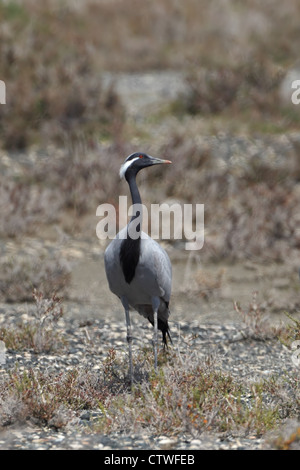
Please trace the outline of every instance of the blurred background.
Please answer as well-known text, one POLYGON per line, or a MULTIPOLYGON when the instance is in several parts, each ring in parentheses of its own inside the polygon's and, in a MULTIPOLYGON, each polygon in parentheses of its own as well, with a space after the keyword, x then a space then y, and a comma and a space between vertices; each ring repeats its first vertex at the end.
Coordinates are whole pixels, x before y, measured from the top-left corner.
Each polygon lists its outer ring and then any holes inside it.
POLYGON ((172 321, 237 321, 236 301, 246 312, 255 292, 261 309, 275 321, 286 311, 297 315, 300 302, 300 284, 298 275, 300 244, 300 105, 292 104, 292 81, 300 78, 300 5, 298 1, 221 0, 208 2, 203 0, 93 0, 1 1, 0 5, 0 78, 6 84, 6 104, 0 104, 0 297, 2 308, 31 301, 34 287, 50 296, 56 291, 64 297, 70 315, 75 308, 78 316, 124 319, 119 302, 108 290, 104 272, 103 253, 108 241, 96 237, 96 208, 100 203, 113 203, 118 210, 118 196, 128 194, 127 184, 119 179, 119 167, 127 155, 138 150, 173 161, 168 168, 154 168, 138 176, 144 203, 179 202, 205 204, 205 244, 200 251, 186 252, 184 240, 162 240, 172 260, 174 275, 172 304, 172 321))

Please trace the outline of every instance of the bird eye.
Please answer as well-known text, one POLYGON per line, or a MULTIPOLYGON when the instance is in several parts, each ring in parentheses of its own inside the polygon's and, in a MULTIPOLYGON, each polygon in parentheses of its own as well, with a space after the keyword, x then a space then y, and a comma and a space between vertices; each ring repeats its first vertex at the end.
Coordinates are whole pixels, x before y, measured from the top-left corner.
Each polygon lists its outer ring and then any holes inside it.
POLYGON ((139 155, 139 158, 143 158, 143 155, 139 155))

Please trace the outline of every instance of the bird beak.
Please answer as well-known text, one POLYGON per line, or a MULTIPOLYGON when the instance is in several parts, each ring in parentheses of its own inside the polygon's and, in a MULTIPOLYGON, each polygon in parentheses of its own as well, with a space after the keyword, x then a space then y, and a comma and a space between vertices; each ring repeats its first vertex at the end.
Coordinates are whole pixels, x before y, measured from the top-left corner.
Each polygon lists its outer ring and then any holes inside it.
POLYGON ((153 165, 154 164, 170 164, 173 163, 169 160, 165 160, 157 158, 152 157, 151 160, 153 165))

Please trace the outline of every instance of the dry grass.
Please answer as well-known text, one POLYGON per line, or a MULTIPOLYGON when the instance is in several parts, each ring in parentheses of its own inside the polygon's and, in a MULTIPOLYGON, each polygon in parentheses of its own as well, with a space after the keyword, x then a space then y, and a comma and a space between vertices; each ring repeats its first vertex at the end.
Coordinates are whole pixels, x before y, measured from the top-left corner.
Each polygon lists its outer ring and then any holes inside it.
POLYGON ((280 163, 274 163, 274 158, 265 158, 264 149, 248 156, 246 151, 235 156, 237 163, 231 164, 229 160, 221 165, 213 151, 213 145, 198 144, 197 137, 188 139, 180 133, 175 133, 161 149, 160 154, 166 158, 171 158, 174 164, 170 166, 165 184, 166 197, 182 200, 186 203, 201 203, 205 205, 205 223, 206 231, 204 248, 201 253, 202 259, 206 257, 217 260, 223 258, 235 260, 248 258, 257 259, 270 259, 281 262, 299 250, 299 193, 297 184, 299 176, 299 156, 297 147, 292 145, 290 151, 280 163))
POLYGON ((32 296, 35 303, 35 308, 33 308, 33 318, 29 321, 19 321, 16 326, 6 326, 0 328, 0 340, 5 343, 6 348, 19 351, 29 349, 37 353, 56 351, 65 345, 62 336, 58 334, 55 328, 58 321, 63 315, 62 300, 56 294, 52 294, 50 298, 45 298, 43 293, 34 289, 32 296))
MULTIPOLYGON (((0 65, 7 88, 8 103, 0 108, 0 133, 4 146, 8 149, 26 147, 34 141, 41 147, 50 142, 64 147, 57 157, 55 149, 48 158, 26 171, 17 178, 2 176, 0 180, 1 237, 19 237, 25 234, 36 234, 41 226, 54 222, 64 227, 65 215, 72 216, 74 224, 83 215, 94 213, 97 206, 104 202, 117 203, 119 166, 124 157, 134 149, 125 141, 124 126, 127 122, 122 105, 113 89, 103 90, 101 82, 101 71, 140 71, 171 68, 185 70, 191 92, 181 100, 181 113, 199 113, 208 118, 218 116, 238 122, 242 119, 255 124, 276 123, 281 113, 277 93, 283 69, 297 59, 296 21, 299 5, 295 0, 287 6, 277 1, 271 7, 253 0, 241 3, 233 0, 217 6, 203 1, 189 0, 181 4, 167 0, 146 3, 143 9, 137 8, 137 0, 102 2, 86 2, 84 6, 75 6, 70 2, 48 1, 41 4, 29 0, 19 3, 10 2, 0 6, 3 22, 0 31, 0 65), (98 145, 103 138, 109 141, 106 146, 98 145)), ((284 166, 278 167, 257 155, 248 159, 246 166, 217 166, 211 148, 199 145, 197 135, 187 137, 184 131, 178 130, 156 145, 157 153, 174 161, 164 182, 165 188, 157 183, 157 172, 153 172, 144 184, 145 192, 150 194, 155 180, 162 197, 173 197, 185 202, 200 202, 205 204, 205 222, 209 230, 202 256, 217 259, 223 257, 234 259, 265 256, 281 262, 299 249, 298 212, 299 197, 296 186, 300 174, 297 148, 284 166)), ((282 114, 283 129, 293 128, 296 121, 282 114)), ((134 129, 130 129, 128 140, 134 136, 134 129)))
POLYGON ((283 330, 280 335, 280 339, 284 345, 285 345, 290 348, 293 342, 295 341, 299 341, 300 339, 300 321, 296 318, 293 317, 290 313, 286 312, 285 313, 286 317, 290 320, 289 321, 286 326, 283 330))
POLYGON ((294 113, 280 98, 280 87, 284 76, 286 72, 285 68, 264 59, 258 59, 254 57, 248 57, 238 62, 237 65, 213 65, 209 68, 192 68, 187 74, 186 82, 187 86, 187 91, 173 103, 172 110, 180 116, 187 114, 199 115, 207 119, 218 118, 233 123, 237 120, 247 128, 250 132, 267 133, 271 132, 276 133, 297 129, 299 124, 299 117, 295 109, 294 113))
POLYGON ((50 191, 55 194, 60 203, 60 209, 65 210, 71 209, 74 213, 74 217, 79 217, 89 212, 95 212, 96 208, 102 202, 116 202, 116 186, 120 183, 119 172, 119 167, 124 159, 125 147, 121 153, 115 145, 108 145, 103 147, 99 147, 96 151, 88 151, 86 147, 81 152, 77 149, 74 149, 73 153, 65 152, 59 158, 49 159, 35 170, 31 172, 31 176, 38 184, 41 192, 43 190, 43 186, 47 186, 50 191))
POLYGON ((42 159, 29 169, 24 165, 17 176, 2 174, 0 178, 0 194, 1 224, 0 233, 2 237, 21 238, 24 234, 33 235, 39 232, 40 228, 54 224, 61 225, 64 229, 66 220, 72 219, 72 225, 80 224, 80 217, 89 213, 95 213, 97 207, 100 203, 107 202, 115 203, 117 201, 116 194, 116 187, 119 183, 118 170, 124 158, 122 153, 113 145, 103 147, 99 147, 98 151, 89 151, 84 146, 80 152, 77 145, 71 154, 68 150, 50 153, 49 157, 42 159))
POLYGON ((218 66, 208 70, 200 70, 194 69, 187 78, 189 88, 189 92, 187 93, 185 106, 187 112, 194 114, 198 113, 205 114, 216 114, 225 111, 230 112, 243 113, 245 109, 251 109, 253 113, 267 113, 271 115, 280 111, 278 89, 284 74, 284 70, 278 68, 267 62, 259 63, 248 57, 247 62, 238 64, 235 69, 233 66, 218 66))
POLYGON ((44 224, 50 224, 58 221, 58 214, 61 207, 61 203, 55 191, 51 191, 51 189, 39 186, 23 181, 11 179, 8 179, 4 176, 0 176, 0 198, 1 224, 0 233, 2 237, 18 237, 25 233, 29 234, 33 234, 39 225, 44 224))
MULTIPOLYGON (((51 2, 47 2, 42 6, 30 1, 23 4, 10 3, 1 7, 1 13, 4 18, 0 33, 1 41, 0 63, 2 76, 7 85, 7 104, 0 109, 0 133, 4 149, 22 149, 35 142, 45 146, 48 142, 67 145, 83 135, 92 142, 113 132, 117 122, 122 121, 122 107, 113 89, 103 91, 99 73, 94 62, 94 47, 88 40, 82 41, 81 16, 74 12, 69 14, 63 7, 56 9, 51 2)), ((89 31, 87 19, 85 19, 85 32, 89 31)))
POLYGON ((155 375, 150 368, 148 379, 135 386, 132 393, 119 396, 110 401, 105 418, 99 423, 98 428, 101 432, 105 431, 142 432, 145 428, 155 435, 165 434, 175 436, 183 432, 196 436, 203 431, 227 432, 234 431, 253 432, 259 435, 274 425, 277 419, 277 410, 275 406, 271 412, 264 404, 260 396, 262 386, 258 384, 253 385, 253 401, 246 403, 243 398, 247 393, 247 386, 242 385, 228 374, 219 371, 214 362, 210 359, 200 361, 197 355, 177 355, 175 352, 161 368, 159 374, 155 375))
POLYGON ((235 301, 234 304, 234 308, 238 315, 243 321, 247 329, 247 334, 251 337, 260 340, 265 340, 269 338, 277 337, 282 334, 284 334, 285 328, 277 327, 272 326, 270 319, 266 314, 266 308, 259 299, 257 292, 253 292, 251 301, 247 307, 247 309, 242 307, 239 302, 235 301))
MULTIPOLYGON (((34 142, 44 145, 50 142, 67 145, 84 137, 93 146, 99 139, 109 137, 118 142, 122 137, 125 116, 119 99, 113 89, 104 90, 101 81, 102 71, 136 71, 172 69, 186 71, 191 92, 182 106, 187 112, 219 113, 227 109, 227 117, 234 110, 237 115, 243 115, 245 110, 254 122, 259 114, 274 120, 279 112, 276 91, 284 68, 298 60, 299 39, 297 33, 298 2, 294 0, 285 6, 277 0, 270 5, 251 0, 242 3, 234 0, 217 5, 203 1, 189 0, 180 3, 167 0, 148 2, 140 9, 138 0, 102 2, 89 1, 77 7, 70 1, 64 2, 49 0, 40 4, 30 0, 21 3, 12 1, 1 5, 0 54, 1 77, 7 85, 7 104, 0 107, 0 133, 3 146, 8 149, 24 148, 34 142)), ((297 122, 296 114, 285 119, 297 122)))
POLYGON ((60 294, 66 294, 70 279, 70 269, 66 261, 56 256, 47 257, 43 256, 38 259, 28 256, 25 258, 12 258, 2 261, 2 268, 0 278, 0 298, 2 302, 24 302, 33 300, 32 295, 33 290, 36 289, 41 292, 47 297, 51 296, 54 291, 60 294))
POLYGON ((233 0, 220 4, 208 3, 204 0, 188 0, 184 3, 167 0, 148 2, 141 8, 138 0, 112 0, 108 2, 87 1, 82 5, 75 6, 71 0, 65 2, 57 1, 48 1, 38 5, 30 0, 26 0, 21 8, 7 8, 6 15, 27 18, 29 10, 33 17, 47 18, 48 31, 55 32, 59 43, 65 44, 64 38, 68 38, 69 42, 78 44, 84 33, 86 44, 93 46, 97 56, 97 63, 105 70, 132 71, 149 69, 176 68, 192 63, 199 65, 222 63, 234 63, 242 57, 267 55, 273 61, 297 60, 299 39, 297 34, 299 5, 296 0, 291 0, 287 6, 277 0, 270 3, 262 3, 255 0, 240 2, 233 0))
MULTIPOLYGON (((165 434, 175 436, 183 432, 195 437, 203 432, 228 433, 261 436, 271 429, 275 429, 280 422, 280 412, 286 408, 292 416, 291 404, 283 391, 285 384, 278 379, 270 378, 261 382, 245 384, 218 369, 211 359, 198 361, 197 355, 186 352, 183 356, 175 352, 170 355, 167 362, 160 357, 160 369, 157 375, 152 372, 152 352, 144 351, 137 360, 143 362, 143 374, 138 372, 140 380, 130 393, 125 386, 123 372, 127 366, 118 356, 115 351, 111 350, 101 370, 96 373, 78 368, 58 373, 45 372, 30 370, 21 372, 17 369, 10 372, 9 377, 0 383, 0 425, 4 427, 19 422, 33 420, 35 424, 63 429, 80 425, 79 417, 83 410, 98 411, 99 417, 89 431, 108 435, 113 432, 137 433, 146 431, 153 435, 165 434)), ((293 409, 297 406, 294 400, 293 409)), ((294 389, 298 393, 296 383, 294 389)))
POLYGON ((0 403, 0 416, 1 426, 7 426, 16 422, 22 423, 29 419, 40 425, 47 425, 59 429, 74 425, 74 421, 76 418, 76 412, 93 407, 98 407, 101 402, 108 395, 104 390, 96 391, 97 378, 92 374, 87 371, 78 371, 78 369, 74 369, 69 371, 60 373, 56 375, 50 373, 31 370, 20 373, 18 370, 12 371, 9 378, 5 384, 1 383, 0 403))
MULTIPOLYGON (((242 379, 222 370, 217 357, 208 356, 204 358, 188 347, 182 348, 175 343, 171 350, 159 352, 158 373, 153 371, 153 353, 151 348, 142 348, 134 357, 134 374, 135 382, 132 388, 128 388, 127 376, 128 358, 111 348, 99 364, 100 368, 89 370, 84 366, 53 372, 49 369, 15 367, 2 376, 0 383, 0 428, 4 429, 9 426, 30 421, 39 426, 53 427, 64 432, 70 428, 108 435, 112 433, 148 433, 155 436, 161 435, 176 436, 183 433, 195 437, 204 432, 220 433, 224 435, 267 437, 269 432, 273 431, 272 445, 279 448, 287 448, 299 440, 298 431, 286 433, 280 430, 287 418, 292 419, 298 416, 300 400, 297 371, 278 376, 268 376, 261 380, 242 379), (97 416, 86 428, 81 418, 83 411, 90 412, 97 416)), ((54 355, 68 349, 68 332, 56 331, 55 326, 62 314, 62 302, 55 295, 48 299, 35 290, 36 311, 31 321, 13 328, 0 328, 0 338, 10 350, 35 352, 37 356, 49 352, 54 355)), ((261 341, 269 337, 269 330, 263 319, 260 305, 255 297, 246 312, 238 308, 254 337, 261 341)))
MULTIPOLYGON (((299 249, 299 193, 297 183, 300 172, 299 168, 298 149, 292 145, 290 152, 280 164, 274 164, 273 160, 264 158, 264 150, 252 156, 240 155, 238 163, 219 165, 209 144, 205 146, 194 137, 186 138, 178 132, 169 138, 167 143, 161 145, 158 153, 161 157, 171 158, 173 162, 165 176, 163 187, 159 182, 156 171, 149 172, 143 182, 144 203, 148 203, 147 196, 156 202, 169 198, 185 203, 201 203, 205 205, 205 217, 206 235, 202 257, 217 260, 223 257, 231 260, 262 257, 280 262, 294 255, 299 249), (151 197, 154 186, 157 190, 155 198, 151 197)), ((67 151, 58 156, 42 160, 28 173, 16 178, 0 177, 1 207, 1 236, 19 238, 24 234, 37 234, 40 228, 54 222, 65 230, 69 231, 68 220, 72 220, 71 226, 80 232, 80 222, 82 215, 95 214, 98 204, 111 203, 118 207, 118 196, 128 190, 119 179, 118 171, 123 159, 130 151, 128 146, 116 147, 112 145, 99 148, 97 152, 84 151, 80 156, 77 151, 70 155, 67 151)))

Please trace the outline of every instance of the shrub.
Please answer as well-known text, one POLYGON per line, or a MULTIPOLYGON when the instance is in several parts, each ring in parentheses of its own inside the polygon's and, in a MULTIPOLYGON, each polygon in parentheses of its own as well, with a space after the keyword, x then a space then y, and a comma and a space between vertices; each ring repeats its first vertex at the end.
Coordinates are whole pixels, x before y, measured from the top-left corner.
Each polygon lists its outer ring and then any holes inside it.
POLYGON ((2 5, 0 10, 6 20, 0 32, 0 68, 7 87, 7 104, 0 107, 0 134, 3 146, 7 149, 22 149, 35 142, 44 145, 50 143, 67 144, 84 136, 92 142, 100 137, 109 135, 114 131, 115 121, 121 122, 123 118, 121 102, 112 88, 103 90, 100 74, 95 65, 93 47, 81 39, 80 16, 73 11, 71 15, 74 23, 70 23, 61 8, 53 8, 47 1, 44 7, 26 4, 18 6, 14 15, 9 14, 6 7, 2 5))
POLYGON ((33 290, 33 298, 35 301, 35 309, 33 309, 33 316, 31 320, 26 321, 18 321, 15 327, 0 327, 0 339, 4 342, 7 349, 14 350, 19 350, 30 349, 37 353, 55 351, 63 344, 63 340, 55 329, 55 325, 63 315, 62 300, 54 294, 49 298, 45 298, 41 292, 33 290))
POLYGON ((62 293, 66 293, 66 289, 70 280, 70 271, 66 262, 60 258, 53 257, 49 258, 43 257, 37 260, 29 257, 23 259, 11 258, 2 262, 2 268, 0 278, 0 297, 3 302, 17 302, 32 301, 32 293, 33 289, 39 290, 46 297, 51 297, 53 292, 62 293))

